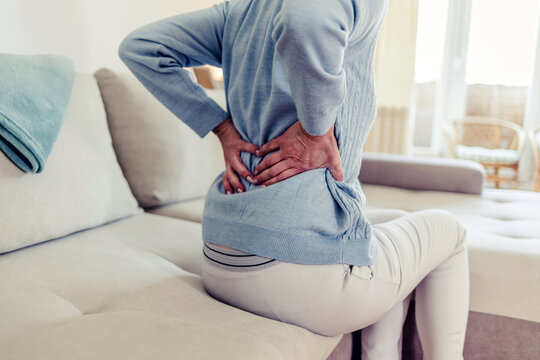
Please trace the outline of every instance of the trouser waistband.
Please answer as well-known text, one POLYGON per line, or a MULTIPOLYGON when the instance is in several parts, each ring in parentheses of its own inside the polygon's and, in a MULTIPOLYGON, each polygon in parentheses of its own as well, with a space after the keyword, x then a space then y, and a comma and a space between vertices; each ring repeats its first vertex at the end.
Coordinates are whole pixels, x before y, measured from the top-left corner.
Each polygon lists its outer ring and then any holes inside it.
POLYGON ((249 271, 276 264, 277 260, 256 255, 233 249, 226 249, 209 243, 205 243, 203 249, 203 253, 206 260, 216 266, 228 268, 228 270, 249 271))

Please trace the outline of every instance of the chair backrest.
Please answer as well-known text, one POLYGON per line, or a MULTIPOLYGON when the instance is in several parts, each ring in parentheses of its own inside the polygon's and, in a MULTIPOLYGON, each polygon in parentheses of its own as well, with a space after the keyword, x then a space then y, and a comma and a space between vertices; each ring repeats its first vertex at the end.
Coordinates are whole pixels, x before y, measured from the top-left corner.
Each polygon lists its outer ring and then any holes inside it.
POLYGON ((529 138, 531 144, 531 148, 533 153, 533 157, 537 168, 540 167, 540 124, 531 127, 528 132, 529 138))
POLYGON ((493 118, 474 116, 468 116, 464 118, 452 120, 446 128, 447 137, 452 139, 450 146, 452 148, 458 145, 485 147, 491 149, 508 149, 517 151, 520 154, 522 150, 525 134, 521 127, 509 121, 493 118))

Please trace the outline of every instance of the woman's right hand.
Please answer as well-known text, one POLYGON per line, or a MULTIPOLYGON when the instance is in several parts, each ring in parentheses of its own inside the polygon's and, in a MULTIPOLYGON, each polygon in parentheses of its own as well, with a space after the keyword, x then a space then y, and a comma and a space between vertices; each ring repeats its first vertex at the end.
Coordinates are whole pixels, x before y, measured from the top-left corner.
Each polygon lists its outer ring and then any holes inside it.
POLYGON ((245 191, 245 188, 237 175, 243 176, 248 182, 256 183, 254 175, 249 171, 243 163, 240 157, 240 153, 244 151, 256 155, 256 151, 260 149, 254 144, 244 141, 236 129, 230 117, 212 130, 218 137, 222 146, 226 166, 222 182, 224 189, 227 194, 232 194, 236 192, 240 193, 245 191))
POLYGON ((263 186, 271 185, 303 172, 313 169, 322 168, 328 168, 336 181, 344 181, 344 175, 341 163, 337 141, 334 134, 334 125, 329 129, 326 134, 319 136, 313 136, 306 132, 299 121, 295 121, 281 136, 276 137, 260 147, 260 151, 256 155, 262 158, 271 152, 273 152, 262 160, 254 170, 256 177, 257 183, 263 186))

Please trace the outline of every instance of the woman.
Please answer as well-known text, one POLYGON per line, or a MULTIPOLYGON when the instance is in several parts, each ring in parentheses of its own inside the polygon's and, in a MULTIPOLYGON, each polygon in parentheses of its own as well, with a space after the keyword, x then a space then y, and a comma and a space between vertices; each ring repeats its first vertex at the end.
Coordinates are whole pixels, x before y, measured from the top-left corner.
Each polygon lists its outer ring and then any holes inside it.
POLYGON ((358 179, 362 146, 375 116, 376 105, 373 69, 377 36, 386 8, 386 2, 378 0, 233 0, 203 10, 169 17, 134 30, 122 41, 118 55, 150 92, 202 138, 212 130, 222 142, 226 166, 208 191, 203 217, 204 262, 203 279, 207 291, 218 299, 256 314, 304 327, 316 333, 331 336, 367 327, 379 320, 392 309, 398 309, 416 286, 418 328, 426 359, 461 359, 468 311, 468 265, 464 229, 452 215, 441 210, 424 211, 401 216, 391 221, 375 224, 369 223, 363 211, 365 200, 358 179), (183 67, 203 64, 222 67, 228 108, 225 112, 206 95, 183 67))

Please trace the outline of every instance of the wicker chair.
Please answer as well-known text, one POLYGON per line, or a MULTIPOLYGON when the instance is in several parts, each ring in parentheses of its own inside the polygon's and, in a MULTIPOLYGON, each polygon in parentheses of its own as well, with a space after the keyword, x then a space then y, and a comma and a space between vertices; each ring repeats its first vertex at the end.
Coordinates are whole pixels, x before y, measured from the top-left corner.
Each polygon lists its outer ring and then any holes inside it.
POLYGON ((533 154, 533 156, 535 163, 536 172, 534 184, 534 191, 540 191, 540 124, 534 126, 530 128, 529 133, 529 139, 531 143, 531 147, 533 154))
POLYGON ((519 161, 524 145, 525 133, 523 129, 517 125, 508 121, 498 119, 474 116, 469 116, 463 119, 454 120, 444 126, 444 131, 453 157, 476 161, 482 164, 486 169, 486 181, 493 181, 498 189, 500 182, 513 182, 513 187, 517 189, 519 185, 518 171, 519 161), (508 168, 513 170, 513 177, 504 177, 499 174, 499 168, 508 168))

